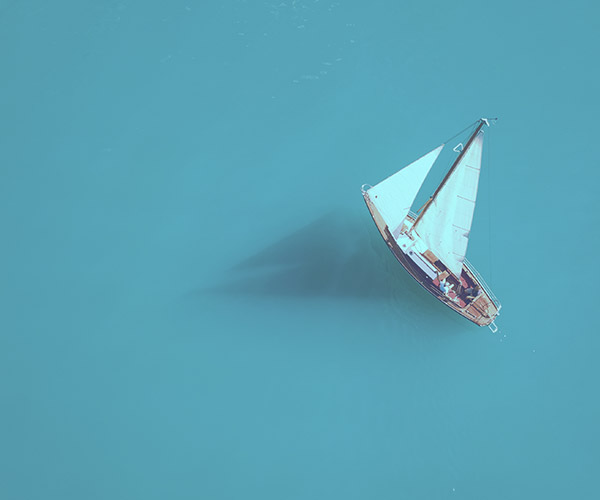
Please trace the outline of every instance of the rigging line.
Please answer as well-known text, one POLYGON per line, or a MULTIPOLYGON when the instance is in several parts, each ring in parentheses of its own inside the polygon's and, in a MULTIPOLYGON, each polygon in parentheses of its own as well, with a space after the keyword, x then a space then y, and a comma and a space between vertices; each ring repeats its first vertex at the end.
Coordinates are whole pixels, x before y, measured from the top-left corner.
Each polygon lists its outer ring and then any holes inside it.
POLYGON ((490 139, 492 134, 488 134, 487 156, 488 176, 488 242, 489 246, 488 255, 490 278, 490 283, 493 284, 493 272, 492 268, 493 264, 492 253, 492 185, 491 154, 491 141, 490 139))
POLYGON ((476 121, 470 124, 462 130, 454 135, 443 142, 443 144, 447 144, 450 141, 463 133, 468 130, 476 124, 478 124, 480 120, 476 120, 476 121))

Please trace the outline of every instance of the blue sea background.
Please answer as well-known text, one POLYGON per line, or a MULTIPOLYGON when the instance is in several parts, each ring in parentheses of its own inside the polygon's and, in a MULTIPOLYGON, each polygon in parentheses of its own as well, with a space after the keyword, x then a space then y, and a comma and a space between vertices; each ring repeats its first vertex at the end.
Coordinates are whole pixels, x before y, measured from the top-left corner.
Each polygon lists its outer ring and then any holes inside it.
MULTIPOLYGON (((598 225, 599 8, 597 2, 469 2, 285 0, 264 1, 124 0, 0 1, 0 221, 2 229, 0 291, 1 499, 584 499, 600 498, 597 291, 598 225), (478 204, 468 254, 504 304, 497 333, 474 326, 432 298, 407 275, 386 248, 361 198, 360 185, 374 184, 425 153, 481 116, 501 117, 487 132, 478 204)), ((424 200, 442 178, 446 164, 435 166, 419 200, 424 200)))

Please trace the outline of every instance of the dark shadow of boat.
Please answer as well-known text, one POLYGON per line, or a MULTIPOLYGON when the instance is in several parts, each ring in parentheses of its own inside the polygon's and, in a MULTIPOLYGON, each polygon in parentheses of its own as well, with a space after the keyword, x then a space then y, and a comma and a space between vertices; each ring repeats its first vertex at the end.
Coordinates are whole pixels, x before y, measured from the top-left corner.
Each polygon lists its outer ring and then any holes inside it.
POLYGON ((446 321, 455 316, 452 312, 438 306, 435 300, 405 271, 385 245, 369 217, 353 217, 335 213, 330 213, 270 245, 233 266, 227 273, 222 282, 196 292, 260 297, 321 298, 384 301, 399 309, 410 309, 411 315, 446 321))

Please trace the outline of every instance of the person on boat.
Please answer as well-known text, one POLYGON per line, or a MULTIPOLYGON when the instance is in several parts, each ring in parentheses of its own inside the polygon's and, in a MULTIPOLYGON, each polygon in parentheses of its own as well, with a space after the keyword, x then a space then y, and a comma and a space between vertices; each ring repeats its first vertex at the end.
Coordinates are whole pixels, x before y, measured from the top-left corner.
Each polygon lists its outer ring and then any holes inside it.
POLYGON ((440 281, 439 287, 440 291, 441 291, 446 295, 450 289, 449 285, 448 284, 444 278, 442 281, 440 281))
POLYGON ((478 297, 480 293, 479 287, 475 286, 466 289, 465 292, 468 300, 469 299, 474 299, 478 297))

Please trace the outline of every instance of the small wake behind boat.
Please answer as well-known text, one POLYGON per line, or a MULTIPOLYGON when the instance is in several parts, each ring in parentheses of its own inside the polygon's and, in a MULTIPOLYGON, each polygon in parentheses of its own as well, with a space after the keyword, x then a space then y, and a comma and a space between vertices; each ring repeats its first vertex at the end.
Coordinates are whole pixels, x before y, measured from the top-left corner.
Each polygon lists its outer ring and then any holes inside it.
POLYGON ((375 223, 388 246, 405 269, 428 291, 449 307, 479 326, 489 326, 493 332, 498 331, 494 321, 502 306, 483 279, 466 258, 466 254, 476 201, 483 146, 484 126, 489 126, 490 120, 483 118, 476 122, 475 129, 453 163, 450 169, 432 196, 418 214, 410 210, 419 190, 445 144, 438 147, 375 186, 362 185, 363 196, 375 223))

